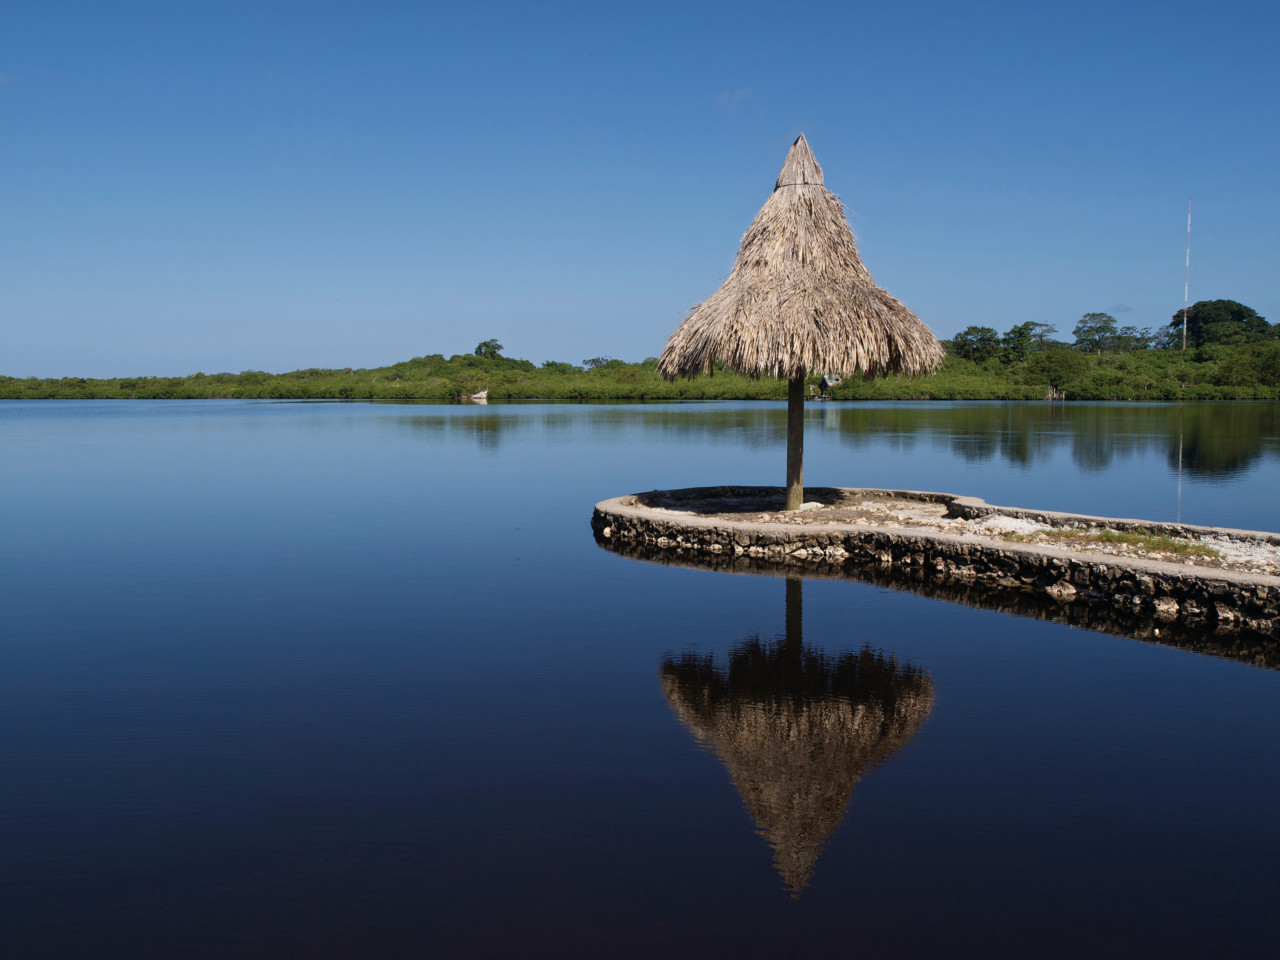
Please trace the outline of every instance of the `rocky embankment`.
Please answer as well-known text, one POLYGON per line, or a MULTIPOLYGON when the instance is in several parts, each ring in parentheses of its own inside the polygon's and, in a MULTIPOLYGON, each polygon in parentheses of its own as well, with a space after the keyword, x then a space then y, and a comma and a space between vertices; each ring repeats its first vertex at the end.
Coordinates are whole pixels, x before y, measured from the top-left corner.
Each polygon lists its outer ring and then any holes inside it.
POLYGON ((918 571, 979 587, 1030 591, 1066 604, 1076 601, 1104 602, 1159 621, 1276 636, 1280 610, 1280 534, 999 507, 975 498, 928 492, 841 488, 809 488, 805 510, 782 512, 782 490, 763 487, 717 487, 652 492, 615 498, 596 505, 591 524, 598 538, 712 557, 747 557, 798 565, 867 564, 918 571))

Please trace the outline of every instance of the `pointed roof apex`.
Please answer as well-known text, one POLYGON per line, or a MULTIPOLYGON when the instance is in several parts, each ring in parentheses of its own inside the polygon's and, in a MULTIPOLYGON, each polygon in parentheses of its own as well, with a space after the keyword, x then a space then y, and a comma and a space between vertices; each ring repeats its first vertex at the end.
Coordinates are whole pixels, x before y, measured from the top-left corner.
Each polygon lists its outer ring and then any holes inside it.
POLYGON ((717 291, 692 310, 671 335, 659 359, 658 371, 663 378, 693 377, 719 364, 750 377, 776 377, 789 380, 815 373, 876 376, 889 371, 912 377, 935 371, 946 354, 920 318, 876 284, 861 258, 840 200, 823 186, 823 173, 802 135, 792 145, 775 186, 743 236, 732 271, 717 291))
POLYGON ((775 185, 775 189, 789 185, 804 184, 823 185, 823 176, 821 168, 813 154, 802 132, 791 147, 775 185))

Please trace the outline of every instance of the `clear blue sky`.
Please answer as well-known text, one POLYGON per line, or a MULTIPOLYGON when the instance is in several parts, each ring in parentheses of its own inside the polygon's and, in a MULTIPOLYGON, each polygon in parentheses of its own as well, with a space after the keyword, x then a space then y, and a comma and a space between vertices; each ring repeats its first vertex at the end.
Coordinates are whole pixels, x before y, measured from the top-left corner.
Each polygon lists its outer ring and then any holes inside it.
POLYGON ((1280 13, 1273 3, 723 3, 144 2, 11 3, 0 17, 0 374, 105 376, 379 365, 427 353, 464 353, 491 336, 529 360, 656 356, 673 327, 728 273, 741 234, 766 198, 791 140, 803 130, 846 207, 872 274, 944 338, 972 323, 1003 329, 1026 320, 1053 323, 1065 335, 1084 312, 1109 311, 1123 324, 1159 325, 1181 306, 1186 196, 1193 196, 1192 299, 1233 298, 1280 322, 1280 13))

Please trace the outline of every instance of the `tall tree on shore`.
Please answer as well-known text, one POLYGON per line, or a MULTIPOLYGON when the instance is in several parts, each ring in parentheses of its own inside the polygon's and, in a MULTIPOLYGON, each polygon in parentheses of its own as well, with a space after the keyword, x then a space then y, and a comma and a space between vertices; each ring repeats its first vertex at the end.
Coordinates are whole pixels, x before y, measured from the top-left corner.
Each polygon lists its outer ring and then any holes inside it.
POLYGON ((1015 325, 1002 336, 1000 341, 1002 349, 1001 360, 1010 363, 1025 360, 1035 345, 1035 328, 1040 325, 1029 321, 1015 325))
POLYGON ((1113 348, 1117 334, 1117 323, 1114 317, 1105 313, 1086 313, 1073 329, 1076 347, 1086 352, 1095 352, 1100 355, 1104 349, 1113 348))
POLYGON ((1001 346, 1001 337, 994 328, 971 325, 958 333, 951 339, 951 352, 959 358, 980 362, 997 355, 1001 346))
POLYGON ((1052 340, 1052 336, 1057 333, 1057 328, 1053 325, 1039 322, 1035 322, 1030 325, 1032 330, 1032 336, 1037 346, 1037 349, 1046 349, 1050 344, 1052 340))
MULTIPOLYGON (((1188 343, 1197 347, 1212 343, 1231 344, 1259 342, 1277 338, 1280 334, 1280 325, 1270 324, 1252 308, 1232 300, 1198 301, 1187 310, 1186 319, 1188 343)), ((1179 310, 1168 325, 1170 329, 1181 331, 1183 320, 1183 311, 1179 310)))

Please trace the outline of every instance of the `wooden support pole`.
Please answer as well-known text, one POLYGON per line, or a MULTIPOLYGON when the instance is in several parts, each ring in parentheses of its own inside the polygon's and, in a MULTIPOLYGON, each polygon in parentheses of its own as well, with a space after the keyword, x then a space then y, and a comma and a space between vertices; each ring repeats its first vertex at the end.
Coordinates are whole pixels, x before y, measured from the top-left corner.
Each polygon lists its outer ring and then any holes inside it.
POLYGON ((789 379, 787 429, 787 477, 786 510, 795 510, 800 508, 803 502, 803 440, 804 418, 804 377, 789 379))
POLYGON ((785 596, 785 643, 788 648, 798 653, 803 644, 802 617, 802 582, 800 578, 788 577, 786 581, 785 596))

